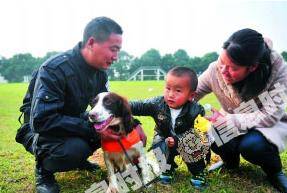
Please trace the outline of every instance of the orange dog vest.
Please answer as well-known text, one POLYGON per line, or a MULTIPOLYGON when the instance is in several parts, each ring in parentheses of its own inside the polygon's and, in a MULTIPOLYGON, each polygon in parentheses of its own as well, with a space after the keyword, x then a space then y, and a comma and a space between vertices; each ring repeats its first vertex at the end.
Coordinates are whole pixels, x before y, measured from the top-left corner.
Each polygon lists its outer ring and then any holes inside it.
MULTIPOLYGON (((127 150, 131 148, 131 146, 132 146, 140 141, 140 137, 137 131, 135 129, 125 137, 121 138, 120 140, 123 145, 123 147, 127 150)), ((123 150, 121 146, 117 140, 108 140, 106 139, 101 141, 102 145, 102 149, 105 151, 110 152, 123 152, 123 150)))

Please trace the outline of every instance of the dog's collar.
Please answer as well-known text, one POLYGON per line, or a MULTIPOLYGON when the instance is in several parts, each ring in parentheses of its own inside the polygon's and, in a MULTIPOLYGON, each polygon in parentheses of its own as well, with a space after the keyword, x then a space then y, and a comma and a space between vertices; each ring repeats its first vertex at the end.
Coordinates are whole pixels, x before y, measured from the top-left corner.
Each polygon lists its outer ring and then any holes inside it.
MULTIPOLYGON (((132 146, 140 141, 140 137, 135 128, 134 130, 125 137, 121 138, 120 140, 122 144, 126 151, 127 150, 131 148, 131 146, 132 146)), ((123 152, 123 149, 119 143, 119 141, 108 139, 103 140, 103 138, 101 142, 102 144, 102 148, 104 151, 111 152, 123 152)))

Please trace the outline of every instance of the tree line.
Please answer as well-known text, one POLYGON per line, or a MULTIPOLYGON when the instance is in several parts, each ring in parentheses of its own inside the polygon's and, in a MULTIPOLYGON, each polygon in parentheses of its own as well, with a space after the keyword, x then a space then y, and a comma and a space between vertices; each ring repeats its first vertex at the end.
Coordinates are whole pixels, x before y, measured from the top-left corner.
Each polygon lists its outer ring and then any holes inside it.
MULTIPOLYGON (((172 68, 176 66, 184 66, 192 68, 197 74, 201 74, 208 66, 212 62, 218 58, 218 54, 215 52, 211 52, 206 54, 201 57, 190 57, 185 50, 181 49, 172 54, 166 54, 161 56, 159 51, 155 49, 151 49, 147 51, 140 57, 135 57, 131 55, 125 51, 120 51, 118 61, 114 63, 108 71, 108 73, 110 80, 127 80, 134 71, 140 67, 149 66, 158 66, 167 71, 172 68)), ((49 52, 43 57, 33 57, 30 53, 22 54, 17 54, 9 58, 0 57, 0 74, 9 82, 21 82, 24 80, 24 76, 31 76, 32 72, 38 68, 45 61, 52 56, 57 54, 59 52, 49 52)), ((285 50, 281 53, 284 58, 287 62, 287 52, 285 50)))

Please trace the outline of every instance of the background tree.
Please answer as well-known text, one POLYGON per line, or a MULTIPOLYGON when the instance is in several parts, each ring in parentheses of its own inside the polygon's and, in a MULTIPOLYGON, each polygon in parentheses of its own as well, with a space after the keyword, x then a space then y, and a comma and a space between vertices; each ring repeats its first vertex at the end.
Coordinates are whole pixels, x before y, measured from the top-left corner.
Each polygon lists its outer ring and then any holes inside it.
POLYGON ((160 67, 167 72, 168 70, 176 66, 176 63, 173 55, 171 54, 167 54, 162 57, 160 67))
POLYGON ((193 69, 197 74, 200 74, 202 69, 201 68, 201 58, 196 56, 197 57, 190 58, 189 65, 189 67, 193 69))
POLYGON ((131 74, 137 70, 137 69, 141 67, 141 60, 137 57, 135 58, 131 61, 131 65, 129 70, 129 74, 131 74))
MULTIPOLYGON (((181 49, 177 50, 174 54, 165 54, 162 58, 158 50, 154 49, 147 50, 142 56, 138 57, 134 57, 130 55, 125 51, 120 51, 118 61, 114 63, 108 71, 109 79, 112 80, 127 80, 138 68, 146 66, 160 66, 163 70, 167 71, 176 66, 186 66, 194 69, 197 74, 201 74, 205 70, 207 69, 209 64, 217 59, 219 55, 215 52, 208 53, 201 57, 190 57, 185 50, 181 49)), ((34 70, 39 68, 39 66, 51 57, 52 57, 60 53, 53 50, 53 52, 49 52, 43 57, 34 58, 30 53, 22 54, 17 54, 10 58, 0 57, 0 73, 4 78, 10 82, 22 82, 24 76, 30 76, 34 70)), ((287 62, 287 52, 283 51, 281 54, 287 62)), ((145 75, 154 75, 154 72, 150 71, 145 75)))
POLYGON ((156 66, 160 64, 161 62, 161 56, 158 50, 154 49, 151 49, 149 50, 143 54, 140 58, 141 66, 156 66))
POLYGON ((176 51, 173 56, 174 56, 174 60, 176 65, 179 66, 188 66, 190 57, 188 55, 186 51, 182 49, 180 49, 176 51))
POLYGON ((125 80, 127 79, 129 75, 129 71, 131 67, 132 59, 133 61, 133 56, 129 55, 128 53, 124 51, 120 51, 119 56, 119 60, 112 64, 112 66, 108 71, 108 73, 110 80, 125 80))
POLYGON ((210 63, 217 60, 219 55, 215 52, 213 52, 205 54, 202 58, 201 56, 200 63, 198 64, 196 64, 197 70, 196 72, 199 74, 200 74, 207 69, 210 63))
POLYGON ((6 59, 4 57, 0 56, 0 75, 3 69, 4 62, 6 59))
MULTIPOLYGON (((161 63, 161 56, 158 50, 154 49, 151 49, 146 52, 140 57, 140 67, 144 67, 159 66, 161 63)), ((154 72, 152 71, 146 71, 145 74, 147 77, 144 78, 147 80, 151 80, 155 77, 150 76, 149 78, 149 75, 154 75, 154 72)))
POLYGON ((286 62, 287 62, 287 52, 285 51, 284 50, 281 54, 286 62))
POLYGON ((25 76, 30 76, 32 71, 38 66, 38 62, 36 58, 34 58, 31 54, 27 53, 29 54, 18 54, 9 59, 4 61, 3 64, 1 71, 1 74, 10 82, 21 82, 25 79, 22 78, 25 76))

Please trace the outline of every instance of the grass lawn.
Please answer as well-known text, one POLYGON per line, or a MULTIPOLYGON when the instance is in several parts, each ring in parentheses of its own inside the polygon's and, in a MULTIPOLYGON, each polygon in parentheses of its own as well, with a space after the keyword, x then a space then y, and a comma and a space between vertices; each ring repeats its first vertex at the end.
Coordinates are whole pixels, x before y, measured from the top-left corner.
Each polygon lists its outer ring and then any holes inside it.
MULTIPOLYGON (((19 108, 28 85, 26 84, 0 84, 0 193, 29 192, 35 192, 34 171, 34 157, 25 151, 23 147, 14 140, 17 129, 20 126, 17 120, 19 115, 19 108)), ((208 174, 209 183, 209 187, 201 192, 229 193, 248 193, 263 192, 270 193, 276 192, 268 183, 265 179, 264 174, 260 168, 248 163, 242 158, 240 168, 241 172, 236 173, 220 172, 216 172, 208 174)), ((106 171, 104 170, 101 172, 93 173, 82 171, 74 171, 62 173, 57 173, 56 177, 61 187, 62 192, 71 193, 85 192, 94 182, 98 182, 106 177, 106 171)), ((111 82, 111 90, 125 96, 129 99, 142 99, 154 96, 161 95, 163 88, 163 82, 148 81, 144 82, 111 82)), ((189 181, 190 176, 184 163, 178 158, 177 162, 180 166, 177 170, 175 177, 175 182, 170 186, 162 186, 158 184, 152 190, 147 192, 172 192, 188 193, 193 192, 200 192, 190 186, 189 181)), ((152 138, 154 124, 152 119, 147 117, 141 117, 140 119, 143 124, 144 129, 148 137, 148 144, 150 144, 152 138)), ((213 95, 209 95, 201 101, 202 104, 209 103, 214 107, 219 108, 219 105, 213 95)), ((286 152, 280 155, 286 173, 287 154, 286 152)))

